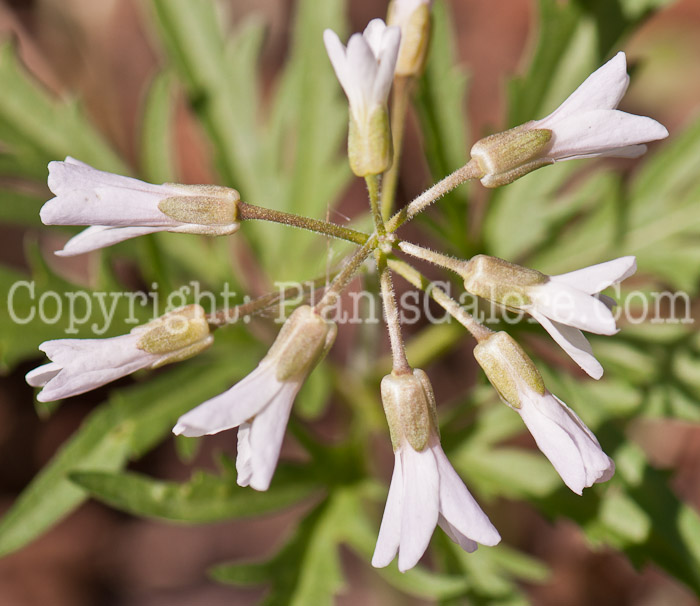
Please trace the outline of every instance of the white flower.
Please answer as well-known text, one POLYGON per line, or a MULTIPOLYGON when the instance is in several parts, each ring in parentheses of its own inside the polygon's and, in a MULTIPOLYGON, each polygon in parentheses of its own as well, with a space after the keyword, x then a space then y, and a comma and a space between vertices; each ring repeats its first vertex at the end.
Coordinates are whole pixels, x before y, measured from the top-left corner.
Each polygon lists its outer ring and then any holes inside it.
POLYGON ((468 292, 496 302, 509 308, 523 310, 533 316, 578 365, 594 378, 599 379, 603 373, 603 368, 593 355, 591 347, 581 330, 610 336, 618 331, 610 308, 616 303, 599 292, 626 279, 636 271, 635 257, 627 256, 564 274, 551 276, 489 256, 477 255, 467 262, 460 272, 465 281, 465 288, 468 292))
POLYGON ((600 156, 638 157, 646 151, 644 142, 662 139, 668 136, 667 128, 651 118, 630 114, 616 109, 629 86, 629 77, 626 70, 626 57, 624 52, 619 52, 616 56, 588 77, 555 111, 545 118, 530 123, 532 129, 550 129, 553 134, 551 145, 545 156, 555 161, 600 156))
POLYGON ((375 19, 369 23, 363 34, 353 34, 345 49, 337 35, 329 29, 324 32, 324 39, 328 54, 337 76, 349 100, 350 112, 350 123, 348 141, 348 156, 351 169, 358 176, 376 175, 388 170, 393 160, 393 147, 387 105, 387 101, 393 80, 400 42, 400 29, 396 27, 387 27, 381 19, 375 19))
POLYGON ((398 550, 398 568, 403 572, 415 566, 427 548, 436 525, 440 526, 452 540, 468 552, 476 550, 477 542, 486 545, 496 545, 500 540, 500 535, 468 490, 449 462, 436 435, 433 434, 426 447, 421 451, 416 451, 409 443, 405 443, 395 451, 395 463, 391 483, 372 563, 376 567, 385 567, 392 561, 398 550))
POLYGON ((616 109, 628 87, 629 77, 626 72, 626 55, 622 52, 589 76, 559 108, 541 120, 534 120, 504 132, 481 139, 472 147, 471 155, 482 170, 481 183, 487 187, 496 187, 507 184, 538 168, 558 161, 603 156, 638 157, 646 151, 645 142, 658 140, 669 136, 666 128, 651 118, 630 114, 616 109))
POLYGON ((75 255, 105 247, 138 236, 161 231, 217 235, 224 235, 236 232, 240 224, 236 221, 239 196, 235 190, 216 186, 193 186, 174 184, 155 185, 131 178, 100 171, 69 157, 63 162, 54 161, 49 164, 48 186, 55 196, 42 207, 40 215, 45 225, 92 225, 67 242, 63 249, 55 254, 63 256, 75 255))
POLYGON ((324 33, 324 40, 328 54, 337 76, 348 98, 351 112, 356 122, 361 125, 366 124, 376 108, 380 108, 386 105, 393 80, 395 67, 400 43, 400 29, 396 27, 389 27, 380 19, 374 19, 367 26, 362 35, 358 33, 351 36, 345 49, 334 31, 327 29, 324 33))
POLYGON ((533 436, 537 444, 570 489, 578 494, 595 483, 606 481, 612 477, 615 467, 613 461, 603 452, 597 439, 575 413, 546 389, 541 376, 528 356, 511 336, 504 332, 497 332, 482 340, 474 349, 474 356, 505 403, 518 412, 533 436))
POLYGON ((585 330, 596 334, 613 335, 618 331, 610 306, 614 305, 614 300, 598 294, 610 286, 621 282, 636 272, 636 261, 634 256, 627 256, 564 274, 550 276, 548 281, 541 285, 531 287, 527 292, 533 302, 522 307, 534 317, 577 364, 596 380, 603 375, 603 368, 593 355, 590 344, 580 330, 585 330))
POLYGON ((38 347, 52 361, 29 372, 25 377, 28 384, 34 387, 44 387, 37 397, 40 402, 49 402, 84 393, 141 369, 157 367, 193 356, 207 348, 213 341, 202 307, 191 305, 171 312, 147 324, 135 328, 129 334, 105 339, 61 339, 44 342, 38 347))
POLYGON ((294 400, 305 379, 331 346, 337 330, 335 324, 324 319, 308 306, 301 306, 290 316, 267 355, 251 373, 227 391, 207 401, 180 417, 173 430, 176 435, 195 436, 210 435, 238 426, 237 483, 263 491, 269 487, 279 456, 286 427, 294 400))
POLYGON ((399 554, 398 570, 405 571, 415 566, 427 548, 436 525, 440 525, 453 541, 470 553, 477 548, 477 542, 487 545, 496 545, 500 540, 500 535, 481 509, 449 462, 440 444, 438 433, 434 395, 428 377, 422 370, 414 369, 412 374, 386 375, 381 382, 382 401, 389 425, 395 454, 395 464, 387 501, 372 563, 376 567, 385 567, 399 554))
POLYGON ((584 488, 609 480, 614 475, 615 467, 613 460, 604 453, 596 437, 577 415, 564 403, 548 391, 541 395, 524 385, 520 392, 520 408, 515 409, 520 415, 536 442, 539 449, 548 458, 567 486, 574 492, 580 495, 584 488))

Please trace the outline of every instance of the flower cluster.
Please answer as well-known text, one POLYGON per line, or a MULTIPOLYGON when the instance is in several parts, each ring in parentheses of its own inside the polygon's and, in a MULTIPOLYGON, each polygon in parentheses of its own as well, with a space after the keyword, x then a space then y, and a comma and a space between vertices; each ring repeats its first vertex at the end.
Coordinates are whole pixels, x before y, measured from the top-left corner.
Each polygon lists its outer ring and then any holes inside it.
MULTIPOLYGON (((635 257, 624 257, 554 277, 484 254, 468 260, 453 260, 398 238, 393 232, 408 219, 466 179, 479 179, 487 187, 503 186, 533 170, 559 160, 609 155, 636 156, 645 150, 644 142, 666 137, 666 129, 650 118, 629 115, 616 109, 628 85, 624 53, 619 54, 593 74, 553 114, 476 142, 468 165, 429 190, 385 224, 378 209, 381 175, 389 169, 394 158, 388 101, 394 78, 414 78, 423 70, 430 26, 429 0, 393 0, 389 26, 377 18, 344 46, 332 30, 324 33, 329 58, 349 102, 349 162, 354 173, 367 179, 375 231, 366 235, 328 223, 253 207, 242 202, 236 190, 214 186, 156 185, 99 171, 71 158, 49 164, 49 187, 56 196, 43 207, 40 218, 48 225, 85 225, 90 227, 67 242, 58 255, 82 254, 140 235, 161 231, 222 236, 236 232, 244 220, 258 219, 281 222, 349 240, 359 247, 343 264, 317 306, 301 305, 290 315, 270 349, 253 372, 228 390, 180 416, 172 432, 186 436, 204 436, 238 427, 238 484, 266 491, 272 481, 293 403, 304 381, 331 348, 338 328, 323 314, 372 254, 376 260, 392 349, 393 371, 381 381, 381 395, 394 449, 394 469, 372 564, 382 568, 398 556, 399 570, 406 571, 421 559, 438 524, 465 551, 499 543, 500 536, 449 462, 440 441, 435 398, 427 374, 409 365, 404 349, 391 278, 395 250, 429 260, 459 273, 467 291, 507 308, 522 310, 533 316, 582 369, 597 380, 604 373, 581 330, 609 336, 618 331, 611 311, 614 301, 600 292, 635 273, 635 257)), ((435 299, 467 327, 478 342, 473 354, 503 401, 520 415, 539 447, 574 493, 611 478, 615 466, 590 430, 572 410, 548 390, 531 359, 510 335, 483 327, 444 295, 435 299)), ((43 388, 37 398, 46 402, 79 394, 141 369, 153 368, 198 354, 213 342, 211 330, 223 324, 194 304, 173 311, 125 335, 108 339, 47 341, 40 348, 52 361, 30 372, 26 378, 30 385, 43 388)), ((410 95, 409 86, 394 94, 410 95)), ((417 271, 403 273, 410 280, 417 271)))

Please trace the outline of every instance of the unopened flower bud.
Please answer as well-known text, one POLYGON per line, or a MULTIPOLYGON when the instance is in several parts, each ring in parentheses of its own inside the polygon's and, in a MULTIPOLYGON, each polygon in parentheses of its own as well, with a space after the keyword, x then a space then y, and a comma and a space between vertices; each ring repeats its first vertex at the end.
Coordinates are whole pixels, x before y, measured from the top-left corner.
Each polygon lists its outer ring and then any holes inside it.
POLYGON ((471 150, 471 157, 477 161, 484 174, 480 182, 487 187, 497 187, 508 184, 530 172, 545 165, 553 163, 553 160, 542 156, 550 145, 552 130, 531 128, 531 123, 527 123, 504 132, 495 134, 482 139, 474 144, 471 150))
POLYGON ((154 354, 159 356, 149 367, 155 368, 192 357, 210 346, 213 341, 204 310, 200 305, 192 304, 172 311, 136 329, 131 333, 141 335, 135 347, 149 354, 154 354))
POLYGON ((483 255, 476 255, 465 264, 464 268, 460 273, 464 280, 465 290, 482 298, 493 301, 512 309, 518 309, 527 305, 531 302, 530 289, 534 286, 545 284, 549 277, 535 270, 510 263, 500 258, 483 255))
POLYGON ((337 331, 337 327, 335 323, 324 318, 310 306, 301 306, 294 311, 284 324, 265 359, 274 360, 276 369, 276 379, 280 381, 287 381, 305 377, 324 356, 333 344, 337 331))
POLYGON ((474 356, 489 380, 504 401, 514 408, 520 408, 523 386, 526 386, 538 394, 545 395, 545 386, 542 378, 532 361, 515 340, 508 334, 504 332, 497 332, 479 343, 474 349, 474 356))
POLYGON ((393 157, 393 147, 387 107, 376 107, 369 118, 365 123, 359 123, 351 115, 348 142, 348 154, 351 170, 358 176, 363 177, 369 175, 381 174, 390 168, 393 157))
POLYGON ((388 12, 388 25, 401 27, 401 43, 395 72, 397 76, 417 76, 421 74, 424 66, 430 39, 430 8, 431 0, 392 0, 388 12))
POLYGON ((192 232, 214 235, 225 235, 235 232, 239 228, 238 217, 238 204, 240 196, 237 190, 225 187, 212 185, 197 185, 165 184, 166 186, 184 191, 182 196, 172 196, 161 200, 158 204, 158 209, 167 216, 178 222, 192 225, 192 232))
POLYGON ((400 448, 404 441, 408 442, 413 449, 419 452, 425 449, 431 434, 437 435, 438 431, 436 404, 431 384, 425 372, 419 369, 414 369, 412 374, 406 374, 398 375, 393 373, 384 377, 381 383, 381 393, 382 401, 390 429, 392 444, 395 451, 400 448))

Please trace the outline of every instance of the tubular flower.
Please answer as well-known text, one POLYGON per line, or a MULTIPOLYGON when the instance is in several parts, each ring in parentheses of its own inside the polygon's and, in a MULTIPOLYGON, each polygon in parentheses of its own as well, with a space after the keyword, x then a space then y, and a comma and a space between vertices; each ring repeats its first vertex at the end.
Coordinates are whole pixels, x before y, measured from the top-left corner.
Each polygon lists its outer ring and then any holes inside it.
POLYGON ((61 339, 44 342, 39 347, 52 361, 29 372, 26 376, 27 383, 34 387, 44 387, 37 397, 40 402, 49 402, 84 393, 141 369, 158 367, 194 356, 210 346, 213 341, 203 309, 195 304, 174 310, 147 324, 134 328, 129 334, 105 339, 61 339))
POLYGON ((207 401, 180 417, 173 431, 176 435, 195 436, 210 435, 238 426, 237 483, 242 486, 248 485, 257 490, 265 490, 269 487, 278 459, 286 427, 294 400, 305 379, 330 348, 335 338, 337 326, 323 318, 308 305, 296 309, 285 323, 268 353, 252 372, 229 390, 207 401))
POLYGON ((476 550, 477 542, 487 545, 496 545, 500 540, 500 535, 481 509, 449 462, 441 446, 437 428, 434 395, 427 375, 417 368, 412 375, 387 375, 381 385, 382 399, 390 428, 395 457, 395 464, 387 500, 372 563, 376 567, 386 567, 399 552, 398 568, 403 572, 415 566, 427 548, 436 525, 440 525, 450 538, 468 552, 476 550))
POLYGON ((233 234, 239 227, 237 205, 240 197, 237 191, 226 187, 209 185, 151 184, 135 179, 97 170, 69 156, 64 162, 56 161, 49 163, 48 186, 55 196, 42 207, 40 214, 42 222, 47 225, 87 225, 91 226, 68 241, 62 250, 55 252, 61 256, 71 256, 106 247, 131 238, 160 231, 215 235, 233 234))
POLYGON ((597 483, 609 480, 615 472, 614 462, 603 451, 596 437, 576 414, 564 403, 546 389, 539 373, 530 359, 515 341, 507 333, 499 332, 478 344, 474 350, 474 355, 494 387, 505 402, 519 413, 543 454, 548 458, 567 486, 577 494, 582 494, 583 489, 597 483))
POLYGON ((348 142, 349 159, 353 172, 359 176, 382 173, 391 165, 393 153, 387 106, 387 101, 393 80, 400 42, 401 33, 399 27, 389 27, 380 19, 373 19, 362 34, 354 34, 349 40, 346 49, 332 30, 324 31, 324 40, 329 57, 340 83, 348 98, 350 110, 350 130, 348 142))
POLYGON ((626 279, 636 271, 635 257, 627 256, 564 274, 548 276, 537 271, 519 266, 494 257, 478 255, 467 262, 461 272, 467 291, 505 306, 511 309, 521 309, 534 317, 577 364, 596 380, 603 375, 603 368, 593 355, 591 347, 581 330, 604 335, 614 335, 618 331, 611 309, 615 302, 599 292, 626 279))
POLYGON ((484 173, 481 182, 485 187, 496 187, 507 184, 537 168, 558 161, 602 156, 637 157, 646 151, 645 142, 659 140, 668 136, 667 128, 651 118, 630 114, 616 109, 629 85, 625 53, 619 52, 616 56, 592 74, 553 112, 543 119, 531 121, 504 132, 489 136, 475 143, 471 150, 471 157, 476 159, 484 173))

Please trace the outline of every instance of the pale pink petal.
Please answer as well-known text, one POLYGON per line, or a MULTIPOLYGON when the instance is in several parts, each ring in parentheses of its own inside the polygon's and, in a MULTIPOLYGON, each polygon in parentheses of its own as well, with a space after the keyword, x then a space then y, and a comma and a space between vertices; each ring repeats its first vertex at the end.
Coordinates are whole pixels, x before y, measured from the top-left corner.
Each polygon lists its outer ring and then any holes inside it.
POLYGON ((73 256, 86 253, 113 245, 132 238, 166 230, 168 227, 122 227, 100 226, 95 225, 87 228, 66 242, 63 249, 54 252, 58 256, 73 256))
POLYGON ((398 569, 403 572, 415 566, 426 550, 438 521, 439 509, 439 480, 436 460, 429 448, 417 453, 411 446, 407 445, 401 449, 403 478, 403 493, 404 497, 402 513, 398 569))
POLYGON ((481 544, 492 546, 497 544, 501 538, 497 530, 472 496, 465 485, 448 460, 438 441, 431 448, 437 464, 439 475, 439 506, 440 512, 450 525, 466 537, 481 544))
POLYGON ((45 364, 32 370, 25 375, 25 379, 28 384, 33 387, 42 387, 44 386, 59 373, 62 368, 59 364, 53 362, 45 364))
POLYGON ((551 320, 542 314, 538 313, 536 309, 528 309, 528 311, 542 326, 550 335, 554 340, 582 369, 594 379, 600 379, 603 374, 603 368, 594 356, 590 344, 580 330, 551 320))
POLYGON ((629 83, 629 77, 626 71, 626 58, 624 52, 619 52, 616 56, 590 75, 553 113, 538 122, 538 128, 552 128, 554 123, 567 117, 574 116, 582 112, 597 109, 615 109, 627 90, 629 83))
POLYGON ((249 485, 255 490, 264 491, 268 489, 277 464, 286 428, 294 400, 301 386, 301 382, 284 382, 279 392, 267 405, 248 422, 250 427, 247 431, 249 446, 241 453, 243 457, 242 468, 247 469, 248 465, 246 459, 250 456, 250 468, 252 472, 249 477, 238 477, 238 484, 242 486, 249 485))
POLYGON ((398 451, 395 455, 395 463, 391 482, 379 533, 372 561, 372 566, 380 568, 389 565, 396 555, 400 545, 404 482, 403 479, 401 457, 398 451))
POLYGON ((551 146, 546 153, 547 157, 556 160, 565 160, 604 154, 610 155, 618 148, 627 149, 631 146, 668 137, 668 131, 660 124, 651 118, 629 114, 618 110, 594 110, 573 115, 556 123, 552 127, 553 137, 551 146))
POLYGON ((282 392, 285 383, 276 379, 276 366, 268 362, 261 364, 242 380, 225 392, 201 404, 180 417, 172 432, 178 435, 184 435, 190 437, 213 434, 238 426, 256 415, 282 392))
POLYGON ((550 277, 551 282, 562 283, 591 295, 598 293, 612 285, 619 283, 636 272, 636 258, 632 256, 626 256, 571 272, 550 277))
POLYGON ((468 553, 472 553, 477 550, 478 544, 474 541, 463 534, 455 527, 448 522, 442 514, 440 514, 438 520, 438 524, 453 542, 457 544, 468 553))

